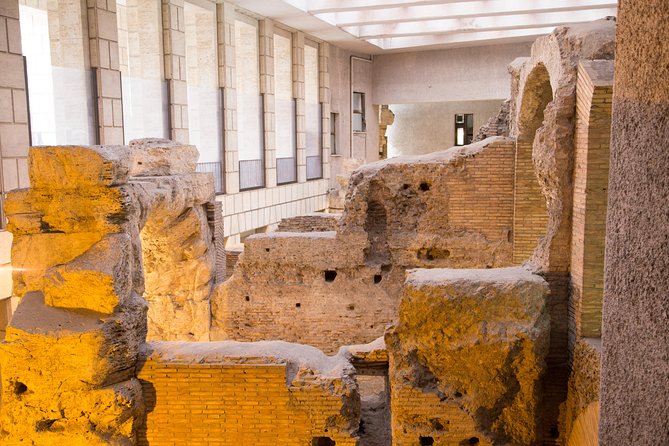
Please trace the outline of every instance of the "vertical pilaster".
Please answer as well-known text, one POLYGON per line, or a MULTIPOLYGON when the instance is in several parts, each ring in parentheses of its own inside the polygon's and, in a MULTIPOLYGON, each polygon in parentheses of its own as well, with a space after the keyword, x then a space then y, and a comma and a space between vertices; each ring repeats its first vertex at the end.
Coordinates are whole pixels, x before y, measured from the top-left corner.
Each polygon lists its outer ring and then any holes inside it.
POLYGON ((273 37, 274 31, 273 22, 268 19, 259 20, 259 58, 260 80, 260 90, 263 97, 263 125, 265 173, 265 187, 276 187, 277 179, 276 169, 275 112, 274 81, 274 48, 273 37))
POLYGON ((1 187, 3 193, 13 189, 27 187, 29 183, 27 171, 27 154, 29 143, 29 133, 24 63, 22 55, 19 21, 19 7, 18 0, 6 0, 0 6, 0 68, 0 123, 0 152, 2 163, 2 180, 1 187))
POLYGON ((226 193, 231 194, 239 192, 239 164, 237 134, 237 122, 235 54, 234 42, 235 38, 235 13, 234 6, 225 2, 216 5, 217 21, 219 78, 219 86, 223 89, 224 141, 224 160, 226 188, 226 193))
POLYGON ((116 11, 116 0, 87 0, 87 11, 89 42, 90 64, 96 78, 96 97, 98 116, 97 128, 99 144, 124 144, 121 78, 119 62, 118 33, 116 11))
POLYGON ((168 84, 169 94, 169 109, 170 135, 171 139, 187 144, 189 139, 188 130, 188 117, 186 67, 184 0, 162 0, 163 43, 164 49, 164 62, 165 78, 168 84))
POLYGON ((293 36, 293 91, 296 104, 296 139, 297 173, 297 179, 299 183, 306 182, 306 134, 305 79, 304 53, 305 37, 303 32, 295 32, 293 36))
MULTIPOLYGON (((13 189, 29 187, 27 160, 28 147, 30 143, 25 75, 22 53, 19 20, 19 0, 5 0, 0 3, 0 162, 0 226, 4 228, 5 217, 3 207, 5 193, 13 189)), ((0 230, 0 292, 0 312, 10 301, 3 300, 12 296, 12 270, 10 266, 11 233, 0 230)), ((0 337, 3 337, 4 323, 0 327, 0 337)), ((11 307, 7 307, 6 315, 11 316, 11 307)))
POLYGON ((330 166, 329 168, 331 150, 330 127, 331 98, 329 72, 329 43, 322 41, 319 45, 319 101, 321 104, 321 121, 322 173, 322 177, 326 179, 330 177, 330 166))

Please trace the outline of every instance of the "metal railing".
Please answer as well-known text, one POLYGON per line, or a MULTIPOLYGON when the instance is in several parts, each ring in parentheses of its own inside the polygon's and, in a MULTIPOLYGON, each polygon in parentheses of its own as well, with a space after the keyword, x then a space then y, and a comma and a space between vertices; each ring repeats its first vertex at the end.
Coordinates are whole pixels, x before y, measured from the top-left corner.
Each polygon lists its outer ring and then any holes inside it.
POLYGON ((239 167, 240 190, 244 190, 263 187, 264 185, 264 163, 262 159, 257 159, 255 160, 239 160, 239 167))
POLYGON ((323 168, 321 158, 322 157, 318 155, 313 156, 306 156, 306 179, 309 180, 320 179, 323 175, 323 168))
POLYGON ((285 184, 294 182, 297 180, 296 171, 296 157, 285 157, 276 159, 277 179, 277 185, 285 184))
POLYGON ((222 170, 222 162, 207 162, 205 163, 197 163, 196 168, 196 172, 213 173, 215 190, 216 194, 221 194, 225 193, 224 183, 223 179, 222 170))

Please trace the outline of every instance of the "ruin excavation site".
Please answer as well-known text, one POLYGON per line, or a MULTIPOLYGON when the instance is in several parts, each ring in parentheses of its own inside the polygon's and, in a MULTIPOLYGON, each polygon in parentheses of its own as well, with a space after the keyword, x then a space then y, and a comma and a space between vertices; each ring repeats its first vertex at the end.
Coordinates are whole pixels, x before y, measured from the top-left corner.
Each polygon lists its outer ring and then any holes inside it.
POLYGON ((241 445, 342 446, 669 446, 669 87, 669 7, 664 0, 519 2, 469 1, 318 0, 257 2, 246 0, 0 0, 0 139, 2 195, 0 334, 0 446, 237 446, 241 445))

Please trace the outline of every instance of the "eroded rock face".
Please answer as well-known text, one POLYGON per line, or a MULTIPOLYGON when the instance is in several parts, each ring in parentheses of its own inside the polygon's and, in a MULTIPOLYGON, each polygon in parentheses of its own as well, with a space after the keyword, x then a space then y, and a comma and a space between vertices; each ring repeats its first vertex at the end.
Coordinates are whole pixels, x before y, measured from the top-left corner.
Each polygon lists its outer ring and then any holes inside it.
POLYGON ((488 270, 417 269, 409 272, 399 311, 399 322, 386 335, 390 372, 393 442, 398 445, 416 444, 420 437, 432 437, 435 444, 534 445, 540 437, 538 427, 539 383, 548 349, 549 321, 545 306, 545 298, 548 288, 544 280, 521 267, 488 270))
POLYGON ((170 330, 151 330, 167 337, 206 337, 210 321, 209 300, 215 256, 204 204, 213 198, 213 180, 209 175, 193 173, 194 167, 178 165, 184 158, 192 161, 194 148, 159 142, 146 141, 133 147, 33 147, 29 153, 29 172, 32 188, 8 193, 6 210, 13 239, 14 294, 23 297, 0 345, 3 397, 0 413, 0 444, 42 444, 95 445, 99 444, 134 445, 144 409, 141 387, 135 376, 136 361, 147 334, 147 309, 154 324, 168 326, 170 330), (185 293, 198 304, 193 312, 180 311, 185 293), (162 176, 131 178, 131 163, 137 172, 162 176), (145 287, 151 298, 148 306, 143 296, 145 287), (178 323, 167 319, 178 313, 178 323))

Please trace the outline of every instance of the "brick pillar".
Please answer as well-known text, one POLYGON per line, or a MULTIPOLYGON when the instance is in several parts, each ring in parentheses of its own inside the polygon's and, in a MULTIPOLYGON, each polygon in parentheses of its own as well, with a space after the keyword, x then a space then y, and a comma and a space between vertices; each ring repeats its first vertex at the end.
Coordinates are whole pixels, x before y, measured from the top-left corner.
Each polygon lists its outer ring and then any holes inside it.
POLYGON ((100 144, 124 144, 121 78, 119 63, 118 34, 116 11, 116 0, 87 0, 87 8, 89 43, 91 69, 95 72, 96 81, 96 97, 98 116, 98 139, 100 144))
POLYGON ((321 133, 322 143, 322 176, 326 179, 330 178, 330 166, 329 168, 331 150, 330 129, 331 96, 329 74, 329 44, 323 41, 319 46, 319 100, 322 105, 321 111, 322 115, 321 133))
POLYGON ((235 35, 235 13, 234 6, 228 3, 220 3, 216 5, 218 48, 219 80, 219 86, 223 89, 224 139, 224 163, 226 184, 225 189, 227 194, 233 194, 239 192, 239 164, 237 136, 236 90, 235 51, 234 43, 235 35))
POLYGON ((275 113, 274 80, 274 45, 273 36, 274 32, 273 21, 266 19, 259 21, 259 49, 260 91, 263 96, 263 106, 264 152, 265 176, 265 187, 275 187, 277 182, 276 168, 275 113))
POLYGON ((168 84, 169 98, 168 108, 169 106, 170 138, 181 143, 188 143, 189 138, 188 131, 188 114, 187 95, 185 33, 184 0, 162 0, 163 43, 164 51, 164 62, 165 78, 168 84))
POLYGON ((305 35, 301 32, 297 32, 293 34, 293 93, 296 100, 296 145, 297 167, 297 181, 301 183, 306 182, 306 127, 305 104, 305 78, 304 55, 305 35))

